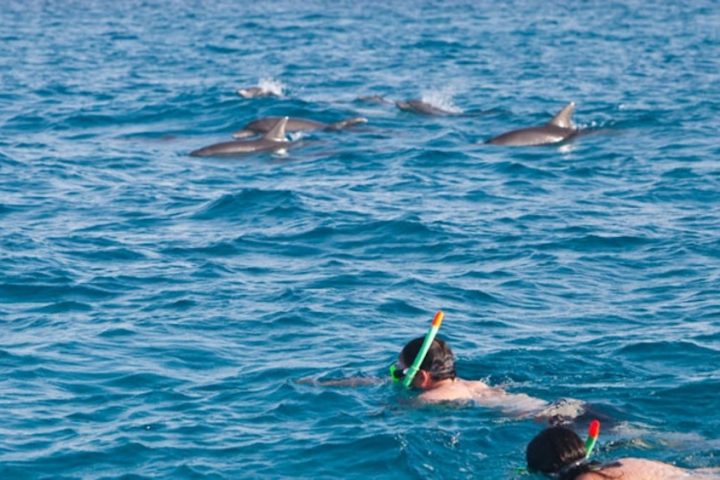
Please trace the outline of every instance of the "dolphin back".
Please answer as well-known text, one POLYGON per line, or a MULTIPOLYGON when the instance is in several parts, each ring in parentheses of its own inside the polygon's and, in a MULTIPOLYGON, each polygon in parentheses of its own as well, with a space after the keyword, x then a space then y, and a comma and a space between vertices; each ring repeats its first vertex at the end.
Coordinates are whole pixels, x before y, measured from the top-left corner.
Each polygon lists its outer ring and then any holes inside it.
POLYGON ((545 125, 547 126, 533 127, 510 131, 495 137, 485 142, 487 144, 509 146, 536 146, 557 143, 563 141, 567 136, 566 134, 567 130, 558 128, 551 125, 545 125))
MULTIPOLYGON (((233 138, 245 138, 256 135, 268 133, 283 117, 263 117, 248 123, 240 130, 233 133, 233 138)), ((289 117, 285 127, 286 134, 288 132, 306 131, 317 130, 326 128, 330 128, 333 126, 312 120, 300 118, 289 117)))
POLYGON ((269 132, 277 123, 283 117, 264 117, 252 121, 248 123, 240 130, 234 132, 232 136, 235 138, 245 138, 260 134, 269 132))
POLYGON ((348 127, 353 126, 358 124, 367 123, 367 119, 363 117, 355 117, 333 123, 329 125, 328 129, 333 130, 340 130, 348 127))
POLYGON ((572 120, 572 116, 576 106, 574 102, 570 102, 561 109, 549 122, 544 125, 515 130, 501 134, 486 141, 485 144, 512 146, 531 146, 555 144, 568 140, 576 135, 578 131, 572 120))

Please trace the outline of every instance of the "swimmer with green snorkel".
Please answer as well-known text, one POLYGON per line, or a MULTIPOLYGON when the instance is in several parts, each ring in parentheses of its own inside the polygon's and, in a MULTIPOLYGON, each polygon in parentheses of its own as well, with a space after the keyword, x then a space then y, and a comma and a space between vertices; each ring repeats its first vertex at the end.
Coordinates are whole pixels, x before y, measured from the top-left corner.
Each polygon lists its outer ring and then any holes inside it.
POLYGON ((447 343, 436 337, 443 320, 443 312, 438 310, 425 337, 416 338, 404 346, 396 362, 389 368, 392 381, 408 389, 412 388, 423 391, 418 397, 419 402, 433 403, 450 402, 470 402, 476 405, 498 409, 515 416, 524 417, 535 417, 541 419, 569 420, 584 412, 580 403, 565 401, 555 404, 550 404, 546 401, 523 394, 508 393, 503 388, 490 386, 482 381, 461 379, 456 375, 454 355, 447 343))
MULTIPOLYGON (((447 402, 472 404, 484 407, 493 408, 515 417, 532 418, 552 424, 573 422, 577 417, 586 413, 584 404, 578 400, 565 399, 552 403, 523 394, 508 393, 502 387, 493 387, 481 381, 460 379, 456 374, 454 355, 447 343, 436 337, 442 323, 444 315, 442 311, 437 311, 427 335, 414 339, 404 346, 397 360, 390 367, 390 377, 393 383, 406 389, 421 390, 420 394, 416 397, 416 401, 429 404, 447 402)), ((299 380, 298 383, 309 384, 320 386, 355 387, 381 384, 384 380, 372 377, 354 377, 341 379, 319 380, 308 378, 299 380)))

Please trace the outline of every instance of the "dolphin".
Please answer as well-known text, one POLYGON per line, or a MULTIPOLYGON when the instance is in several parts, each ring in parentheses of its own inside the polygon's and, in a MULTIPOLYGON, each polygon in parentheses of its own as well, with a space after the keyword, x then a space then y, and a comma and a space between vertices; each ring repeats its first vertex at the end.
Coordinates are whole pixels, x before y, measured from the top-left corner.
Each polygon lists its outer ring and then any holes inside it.
POLYGON ((570 102, 551 119, 547 124, 540 126, 526 128, 510 131, 490 139, 485 142, 487 144, 511 146, 532 146, 553 144, 562 142, 570 139, 578 133, 578 129, 571 119, 576 106, 574 102, 570 102))
MULTIPOLYGON (((311 120, 299 118, 288 118, 285 130, 288 132, 323 130, 331 131, 340 130, 349 126, 367 122, 367 119, 362 117, 356 117, 329 124, 318 122, 311 120)), ((240 130, 232 134, 234 138, 244 138, 268 132, 277 122, 282 117, 263 117, 247 124, 240 130)))
POLYGON ((269 90, 262 87, 254 86, 256 87, 241 88, 236 91, 237 94, 242 97, 248 99, 262 97, 274 96, 278 96, 274 91, 269 90))
POLYGON ((385 99, 383 95, 371 95, 369 96, 362 96, 355 99, 356 102, 376 104, 393 104, 393 102, 385 99))
POLYGON ((399 109, 406 111, 427 115, 443 116, 448 115, 453 115, 455 112, 448 111, 417 99, 413 99, 405 101, 396 101, 395 104, 399 109))
POLYGON ((259 139, 253 140, 238 140, 214 144, 194 151, 189 154, 192 156, 200 157, 217 156, 230 156, 254 153, 268 151, 283 151, 293 144, 286 138, 285 129, 289 117, 283 117, 278 119, 272 129, 259 139))

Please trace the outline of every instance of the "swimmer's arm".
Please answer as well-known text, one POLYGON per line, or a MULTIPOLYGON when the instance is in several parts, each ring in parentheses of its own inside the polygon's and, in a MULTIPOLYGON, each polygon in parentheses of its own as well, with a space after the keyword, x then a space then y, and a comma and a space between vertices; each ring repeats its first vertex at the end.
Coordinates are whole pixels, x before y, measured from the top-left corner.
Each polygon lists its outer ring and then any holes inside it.
MULTIPOLYGON (((713 474, 720 474, 720 467, 709 467, 707 468, 701 468, 692 470, 693 473, 696 473, 704 475, 713 474)), ((707 477, 708 479, 709 480, 714 477, 707 477)), ((716 477, 716 478, 720 478, 720 477, 716 477)))
POLYGON ((337 379, 322 380, 306 377, 296 381, 297 383, 315 386, 328 387, 355 387, 379 385, 387 383, 386 379, 375 377, 353 377, 337 379))
POLYGON ((540 411, 548 406, 547 402, 541 399, 535 398, 523 393, 509 393, 500 387, 489 387, 483 394, 475 399, 477 403, 489 406, 494 406, 505 412, 505 413, 518 418, 525 418, 532 417, 540 411))

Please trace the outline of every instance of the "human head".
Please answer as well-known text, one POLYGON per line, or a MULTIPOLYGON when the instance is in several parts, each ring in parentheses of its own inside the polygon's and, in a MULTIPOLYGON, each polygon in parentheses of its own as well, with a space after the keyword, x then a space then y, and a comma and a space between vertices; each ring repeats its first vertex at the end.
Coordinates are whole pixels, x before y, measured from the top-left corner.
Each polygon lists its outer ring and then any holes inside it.
POLYGON ((574 478, 577 473, 576 468, 581 468, 586 455, 585 444, 573 430, 563 426, 552 426, 544 430, 534 437, 528 445, 526 451, 527 466, 530 471, 537 471, 547 474, 560 474, 559 478, 574 478))
MULTIPOLYGON (((451 349, 443 340, 436 338, 431 344, 426 356, 420 366, 420 371, 418 376, 427 376, 429 380, 436 382, 448 379, 454 379, 456 376, 454 361, 454 356, 451 349)), ((411 366, 415 359, 424 341, 424 337, 419 337, 406 344, 402 350, 398 359, 398 365, 401 370, 411 366)))

